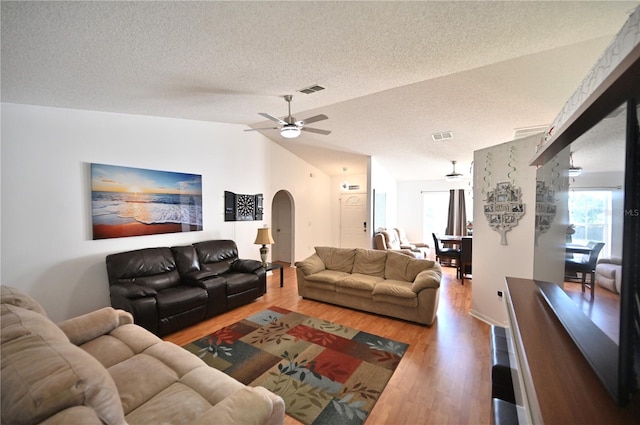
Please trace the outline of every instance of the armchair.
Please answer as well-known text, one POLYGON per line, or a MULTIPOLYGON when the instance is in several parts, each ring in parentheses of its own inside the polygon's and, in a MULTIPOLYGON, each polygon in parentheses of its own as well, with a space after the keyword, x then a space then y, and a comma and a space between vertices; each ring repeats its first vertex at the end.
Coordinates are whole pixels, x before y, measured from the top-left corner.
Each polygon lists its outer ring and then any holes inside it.
POLYGON ((396 233, 397 233, 401 248, 405 249, 409 249, 415 252, 421 252, 426 259, 429 254, 429 245, 423 242, 410 242, 408 238, 404 228, 395 228, 396 233))
POLYGON ((607 257, 605 258, 601 258, 597 260, 595 271, 595 282, 600 286, 619 295, 621 288, 621 281, 622 261, 622 257, 607 257))
POLYGON ((381 231, 375 235, 376 249, 396 252, 410 256, 420 259, 424 259, 426 257, 419 251, 413 251, 407 248, 402 248, 396 232, 395 230, 389 231, 383 230, 385 231, 381 231))

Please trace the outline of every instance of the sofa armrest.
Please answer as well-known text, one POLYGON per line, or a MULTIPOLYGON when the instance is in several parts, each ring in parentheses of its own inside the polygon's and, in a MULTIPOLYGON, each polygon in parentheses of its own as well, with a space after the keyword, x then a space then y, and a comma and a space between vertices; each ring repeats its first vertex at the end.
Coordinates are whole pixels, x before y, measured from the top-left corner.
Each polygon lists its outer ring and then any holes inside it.
POLYGON ((58 323, 58 327, 65 333, 71 342, 76 345, 81 345, 102 335, 107 334, 120 326, 133 323, 133 316, 129 313, 122 310, 117 310, 111 307, 106 307, 101 309, 79 316, 58 323))
POLYGON ((200 270, 196 271, 190 272, 182 276, 184 282, 191 285, 198 286, 203 286, 199 282, 219 276, 218 272, 210 270, 200 270))
POLYGON ((622 265, 622 258, 613 256, 614 257, 604 257, 600 258, 597 260, 597 264, 607 264, 622 265))
POLYGON ((386 250, 388 251, 406 255, 415 258, 417 258, 416 253, 412 251, 409 249, 399 249, 397 250, 386 250))
POLYGON ((262 268, 262 264, 260 261, 248 259, 239 259, 232 263, 231 268, 232 270, 245 273, 252 273, 262 268))
POLYGON ((412 244, 400 244, 400 248, 403 249, 405 249, 414 250, 416 247, 417 246, 411 243, 412 244))
POLYGON ((302 270, 303 274, 306 276, 311 275, 317 273, 326 269, 324 262, 321 259, 316 252, 309 257, 302 261, 294 263, 296 267, 302 270))
POLYGON ((209 409, 193 423, 196 425, 209 425, 215 423, 234 425, 271 425, 282 424, 284 421, 284 402, 282 398, 261 387, 249 387, 247 386, 235 392, 209 409))
POLYGON ((429 248, 430 246, 428 244, 421 242, 409 242, 416 247, 421 248, 429 248))
POLYGON ((437 267, 436 267, 420 272, 416 277, 412 285, 412 290, 415 294, 425 289, 432 288, 436 289, 440 287, 440 284, 442 276, 441 270, 437 267))
POLYGON ((135 299, 142 298, 150 296, 154 297, 157 295, 157 291, 154 289, 146 286, 135 284, 115 284, 110 286, 110 293, 114 295, 132 300, 135 299))

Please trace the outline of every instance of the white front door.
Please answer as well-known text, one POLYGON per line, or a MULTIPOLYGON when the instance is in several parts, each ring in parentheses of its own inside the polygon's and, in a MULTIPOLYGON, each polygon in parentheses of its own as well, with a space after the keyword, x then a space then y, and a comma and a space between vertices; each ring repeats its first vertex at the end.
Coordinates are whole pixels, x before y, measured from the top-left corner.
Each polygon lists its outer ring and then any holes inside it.
POLYGON ((341 206, 340 221, 340 246, 347 248, 369 248, 368 237, 367 209, 366 202, 367 198, 366 194, 358 193, 360 194, 342 194, 340 200, 341 206))

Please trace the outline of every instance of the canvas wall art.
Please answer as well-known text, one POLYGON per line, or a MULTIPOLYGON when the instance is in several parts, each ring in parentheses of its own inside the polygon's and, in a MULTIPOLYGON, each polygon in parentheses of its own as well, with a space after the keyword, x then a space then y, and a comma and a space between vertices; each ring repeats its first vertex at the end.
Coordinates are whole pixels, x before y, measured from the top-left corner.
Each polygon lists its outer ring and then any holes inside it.
POLYGON ((168 233, 199 231, 203 229, 202 220, 202 175, 142 169, 137 168, 91 163, 93 240, 102 239, 168 233))

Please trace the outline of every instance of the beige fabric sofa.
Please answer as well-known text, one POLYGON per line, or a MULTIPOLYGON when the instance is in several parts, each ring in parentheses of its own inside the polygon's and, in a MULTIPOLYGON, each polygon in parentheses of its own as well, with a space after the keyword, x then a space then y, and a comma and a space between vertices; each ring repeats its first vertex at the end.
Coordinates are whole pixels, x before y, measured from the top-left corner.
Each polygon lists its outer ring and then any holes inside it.
POLYGON ((282 424, 284 420, 284 403, 282 399, 262 387, 250 388, 219 371, 208 366, 199 358, 174 344, 163 341, 143 328, 133 324, 130 313, 108 307, 56 324, 49 320, 41 306, 29 296, 13 288, 1 286, 1 363, 1 423, 5 425, 58 424, 62 425, 125 424, 282 424))
POLYGON ((295 262, 299 295, 303 297, 411 321, 431 326, 436 318, 442 272, 440 265, 434 261, 418 259, 402 254, 390 251, 325 247, 315 247, 315 253, 303 261, 295 262))
POLYGON ((622 262, 622 257, 609 257, 607 258, 602 258, 598 259, 595 270, 595 282, 602 287, 619 295, 621 288, 622 262))

